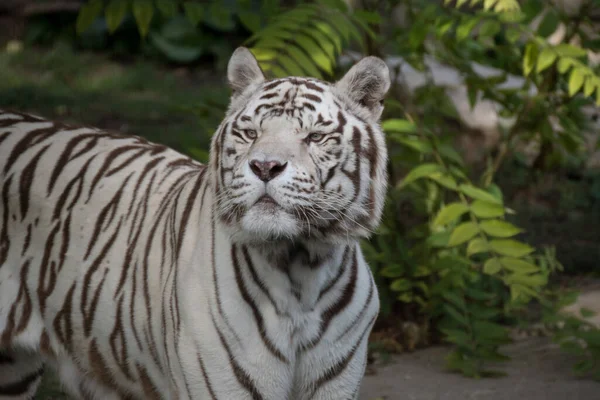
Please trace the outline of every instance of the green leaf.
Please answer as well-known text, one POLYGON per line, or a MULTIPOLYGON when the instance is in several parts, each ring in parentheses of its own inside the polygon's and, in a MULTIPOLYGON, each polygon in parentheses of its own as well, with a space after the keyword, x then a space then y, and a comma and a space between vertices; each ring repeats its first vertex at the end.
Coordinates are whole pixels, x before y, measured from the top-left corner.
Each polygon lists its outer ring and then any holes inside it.
POLYGON ((504 207, 501 205, 495 204, 485 201, 477 200, 472 203, 470 207, 472 212, 479 218, 491 218, 503 216, 505 213, 504 207))
POLYGON ((141 36, 144 37, 148 34, 150 23, 152 19, 154 11, 153 5, 150 0, 134 0, 132 5, 133 13, 135 19, 141 36))
POLYGON ((183 3, 184 12, 186 16, 191 23, 195 26, 202 22, 204 18, 206 6, 192 1, 187 1, 183 3))
POLYGON ((400 265, 396 264, 392 264, 385 267, 380 271, 380 275, 386 277, 393 278, 397 278, 401 276, 405 273, 404 269, 400 265))
POLYGON ((510 257, 501 257, 499 260, 503 267, 513 272, 517 272, 525 274, 532 273, 540 271, 540 268, 536 265, 524 260, 518 258, 510 257))
POLYGON ((558 62, 557 67, 558 71, 562 74, 566 73, 574 64, 575 62, 576 61, 571 58, 566 57, 564 58, 560 58, 558 62))
POLYGON ((474 238, 468 243, 467 248, 467 255, 470 256, 478 253, 485 252, 489 251, 489 247, 484 239, 480 238, 474 238))
POLYGON ((416 128, 415 124, 407 120, 401 119, 388 119, 382 122, 381 126, 384 131, 400 132, 407 133, 411 133, 416 132, 416 128))
POLYGON ((172 0, 155 0, 155 3, 157 8, 161 13, 167 17, 172 17, 176 15, 177 11, 177 3, 172 0))
POLYGON ((124 18, 127 12, 128 8, 128 2, 124 0, 111 0, 106 9, 105 12, 106 23, 110 33, 112 33, 117 30, 124 18))
POLYGON ((587 55, 587 51, 581 48, 570 44, 563 43, 554 47, 555 52, 557 53, 559 57, 582 57, 587 55))
POLYGON ((508 334, 506 328, 496 323, 488 321, 481 320, 477 320, 473 322, 473 332, 475 337, 487 338, 491 339, 504 341, 509 339, 508 334))
POLYGON ((458 187, 456 182, 454 178, 453 177, 441 172, 436 172, 427 177, 433 180, 442 186, 443 186, 448 189, 453 190, 457 190, 458 187))
POLYGON ((427 244, 432 247, 438 247, 436 248, 446 247, 448 243, 450 236, 451 233, 448 231, 444 231, 442 232, 438 232, 430 235, 427 239, 427 244))
POLYGON ((427 163, 418 166, 409 172, 404 178, 398 187, 401 188, 421 178, 427 177, 436 172, 440 172, 441 168, 438 164, 427 163))
POLYGON ((398 143, 406 146, 418 152, 427 154, 432 152, 432 146, 428 143, 424 141, 417 139, 413 139, 405 138, 397 134, 391 134, 390 137, 393 140, 398 143))
POLYGON ((447 205, 442 208, 437 215, 433 222, 433 227, 442 226, 447 224, 455 220, 469 210, 469 209, 465 204, 456 202, 447 205))
MULTIPOLYGON (((518 273, 514 273, 504 278, 508 285, 520 284, 527 288, 532 289, 546 285, 547 281, 547 276, 540 274, 530 274, 518 273)), ((534 291, 526 294, 534 297, 538 294, 534 291)), ((523 288, 520 289, 523 290, 523 288)))
POLYGON ((499 254, 507 256, 515 257, 519 258, 532 253, 535 249, 528 245, 521 242, 510 239, 494 239, 489 242, 491 249, 499 254))
POLYGON ((585 74, 584 76, 585 71, 580 68, 574 68, 571 73, 568 84, 568 92, 569 96, 572 96, 580 89, 584 82, 585 74))
POLYGON ((253 12, 242 12, 238 13, 238 17, 240 21, 250 32, 254 33, 260 30, 261 26, 261 20, 260 15, 253 12))
POLYGON ((457 307, 463 311, 466 307, 466 303, 463 297, 454 292, 444 292, 443 295, 444 299, 452 303, 457 307))
POLYGON ((480 226, 485 233, 491 236, 500 238, 504 238, 511 237, 518 234, 522 232, 522 230, 510 223, 502 220, 495 219, 491 220, 485 220, 480 222, 480 226))
POLYGON ((468 241, 474 237, 479 231, 478 227, 475 223, 471 222, 464 222, 456 227, 451 233, 450 238, 448 242, 447 247, 451 247, 459 245, 468 241))
POLYGON ((538 49, 535 43, 531 42, 526 45, 523 61, 523 72, 524 76, 528 76, 533 69, 535 67, 538 53, 538 49))
POLYGON ((588 97, 593 93, 596 88, 595 84, 594 86, 594 81, 593 77, 587 77, 587 79, 585 81, 583 92, 584 96, 588 97))
POLYGON ((557 54, 553 50, 549 48, 543 49, 538 58, 536 68, 536 72, 539 73, 551 66, 557 58, 557 54))
POLYGON ((309 54, 310 54, 313 61, 319 68, 328 74, 331 75, 333 71, 333 65, 331 60, 327 54, 323 51, 317 42, 311 37, 307 35, 303 34, 297 34, 294 38, 297 45, 302 48, 309 54))
POLYGON ((412 288, 412 284, 409 280, 405 279, 395 279, 390 286, 392 290, 401 292, 409 290, 412 288))
POLYGON ((446 314, 459 323, 464 326, 468 327, 469 323, 466 317, 466 316, 463 315, 452 306, 449 304, 443 304, 443 308, 446 314))
POLYGON ((541 22, 536 32, 541 36, 545 38, 555 32, 558 26, 560 19, 558 13, 551 8, 549 8, 546 13, 541 22))
POLYGON ((514 44, 521 36, 521 31, 517 29, 510 27, 508 27, 505 34, 506 38, 509 42, 509 43, 514 44))
POLYGON ((80 34, 87 30, 91 25, 97 17, 99 17, 101 13, 103 8, 103 4, 102 0, 92 0, 82 6, 77 17, 76 26, 76 32, 80 34))
POLYGON ((502 265, 497 258, 490 258, 484 263, 483 268, 483 272, 490 275, 494 275, 501 271, 502 269, 502 265))
POLYGON ((456 40, 460 42, 467 38, 471 32, 480 20, 479 18, 468 18, 466 22, 462 22, 456 29, 456 40))
POLYGON ((192 62, 202 55, 203 51, 203 46, 186 46, 179 43, 175 43, 152 31, 149 35, 151 42, 170 60, 175 62, 184 63, 192 62))
POLYGON ((500 205, 503 203, 501 201, 491 194, 470 184, 461 184, 458 189, 464 194, 470 197, 475 200, 479 200, 487 202, 498 205, 500 205))
POLYGON ((303 69, 307 72, 309 76, 320 78, 321 74, 309 57, 301 50, 297 47, 291 44, 287 44, 285 47, 285 51, 295 60, 297 64, 302 66, 303 69))

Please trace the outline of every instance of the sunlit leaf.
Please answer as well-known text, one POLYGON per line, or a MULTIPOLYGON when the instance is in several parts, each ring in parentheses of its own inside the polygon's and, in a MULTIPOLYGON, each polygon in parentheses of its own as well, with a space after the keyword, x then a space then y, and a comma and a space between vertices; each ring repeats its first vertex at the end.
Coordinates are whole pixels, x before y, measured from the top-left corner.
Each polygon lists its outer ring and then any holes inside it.
POLYGON ((465 204, 456 202, 457 203, 452 203, 445 206, 439 211, 436 217, 433 222, 433 226, 442 226, 454 221, 470 209, 465 204))
POLYGON ((401 119, 388 119, 383 121, 381 125, 383 130, 385 131, 402 132, 411 133, 416 131, 416 126, 411 122, 407 120, 401 119))
POLYGON ((447 246, 450 247, 459 245, 468 241, 474 237, 479 231, 478 227, 475 223, 471 222, 464 222, 456 227, 452 232, 449 240, 447 246))
POLYGON ((464 194, 472 198, 472 199, 479 200, 487 202, 498 205, 502 204, 501 201, 491 194, 470 184, 461 184, 458 189, 464 194))
POLYGON ((457 190, 458 186, 455 179, 451 176, 442 172, 436 172, 427 177, 435 182, 448 189, 453 190, 457 190))
POLYGON ((501 271, 502 267, 501 263, 499 262, 497 258, 490 258, 484 263, 483 268, 483 272, 490 275, 494 275, 501 271))
POLYGON ((568 92, 569 96, 573 96, 581 87, 583 85, 585 76, 583 70, 578 68, 574 68, 571 73, 568 84, 568 92))
POLYGON ((535 43, 531 42, 526 45, 523 61, 523 72, 524 76, 528 76, 535 66, 537 61, 538 49, 535 43))
POLYGON ((399 189, 421 178, 427 177, 436 172, 440 172, 441 168, 438 164, 426 163, 427 164, 422 164, 416 167, 407 174, 402 181, 399 186, 399 189))
POLYGON ((551 66, 557 58, 557 54, 553 50, 549 48, 544 48, 541 52, 538 58, 536 68, 536 72, 540 73, 541 72, 551 66))
POLYGON ((588 54, 587 53, 586 50, 576 46, 569 44, 565 43, 561 43, 554 47, 554 51, 558 54, 559 57, 582 57, 588 54))
POLYGON ((491 249, 499 254, 507 256, 515 257, 519 258, 529 254, 535 250, 531 246, 515 240, 509 239, 494 239, 489 242, 491 249))
POLYGON ((531 273, 539 271, 540 269, 538 266, 522 259, 517 258, 513 257, 502 257, 499 259, 501 263, 505 268, 514 272, 531 273))
POLYGON ((480 238, 474 238, 468 243, 467 248, 467 255, 469 256, 480 253, 489 251, 489 247, 487 243, 484 239, 480 238))
POLYGON ((504 238, 511 237, 518 234, 523 231, 512 224, 506 221, 495 219, 491 220, 485 220, 480 222, 480 226, 485 233, 491 236, 500 238, 504 238))

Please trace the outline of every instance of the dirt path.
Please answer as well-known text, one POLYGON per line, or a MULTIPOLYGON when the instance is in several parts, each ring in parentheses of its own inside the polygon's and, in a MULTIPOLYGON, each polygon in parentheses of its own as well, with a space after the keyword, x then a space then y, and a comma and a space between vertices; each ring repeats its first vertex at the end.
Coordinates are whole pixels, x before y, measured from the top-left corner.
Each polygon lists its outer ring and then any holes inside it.
POLYGON ((575 378, 571 372, 574 359, 561 351, 546 338, 531 338, 505 347, 505 353, 513 358, 502 367, 509 375, 500 378, 470 379, 443 371, 444 357, 448 352, 449 348, 437 347, 394 357, 391 363, 377 368, 375 375, 365 377, 361 390, 361 400, 471 400, 479 399, 494 400, 600 400, 600 383, 591 380, 575 378))

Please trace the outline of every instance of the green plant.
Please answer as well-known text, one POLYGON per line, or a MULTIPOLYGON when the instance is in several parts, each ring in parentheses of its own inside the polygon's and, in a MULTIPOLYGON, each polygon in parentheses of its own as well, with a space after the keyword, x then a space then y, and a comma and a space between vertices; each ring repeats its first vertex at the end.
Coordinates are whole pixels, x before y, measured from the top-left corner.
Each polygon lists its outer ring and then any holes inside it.
MULTIPOLYGON (((279 12, 279 2, 271 0, 262 0, 257 2, 249 0, 236 0, 203 2, 176 0, 90 0, 83 5, 77 17, 75 25, 77 33, 84 37, 97 37, 101 41, 106 42, 108 36, 118 37, 121 29, 126 29, 133 21, 139 35, 133 35, 136 42, 147 53, 158 53, 169 61, 179 63, 191 63, 206 55, 213 55, 223 62, 233 49, 231 41, 240 42, 241 32, 254 32, 260 29, 271 17, 279 12)), ((126 38, 131 41, 131 33, 126 38)))

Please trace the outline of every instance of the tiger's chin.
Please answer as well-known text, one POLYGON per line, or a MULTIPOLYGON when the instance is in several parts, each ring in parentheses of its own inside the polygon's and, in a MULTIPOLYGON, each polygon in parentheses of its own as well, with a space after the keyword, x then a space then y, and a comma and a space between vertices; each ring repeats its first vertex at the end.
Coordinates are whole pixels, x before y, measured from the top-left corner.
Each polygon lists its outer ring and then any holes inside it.
POLYGON ((240 220, 241 236, 247 241, 257 243, 257 242, 274 241, 288 239, 293 239, 302 234, 302 230, 297 218, 280 207, 264 206, 257 206, 249 208, 240 220))

